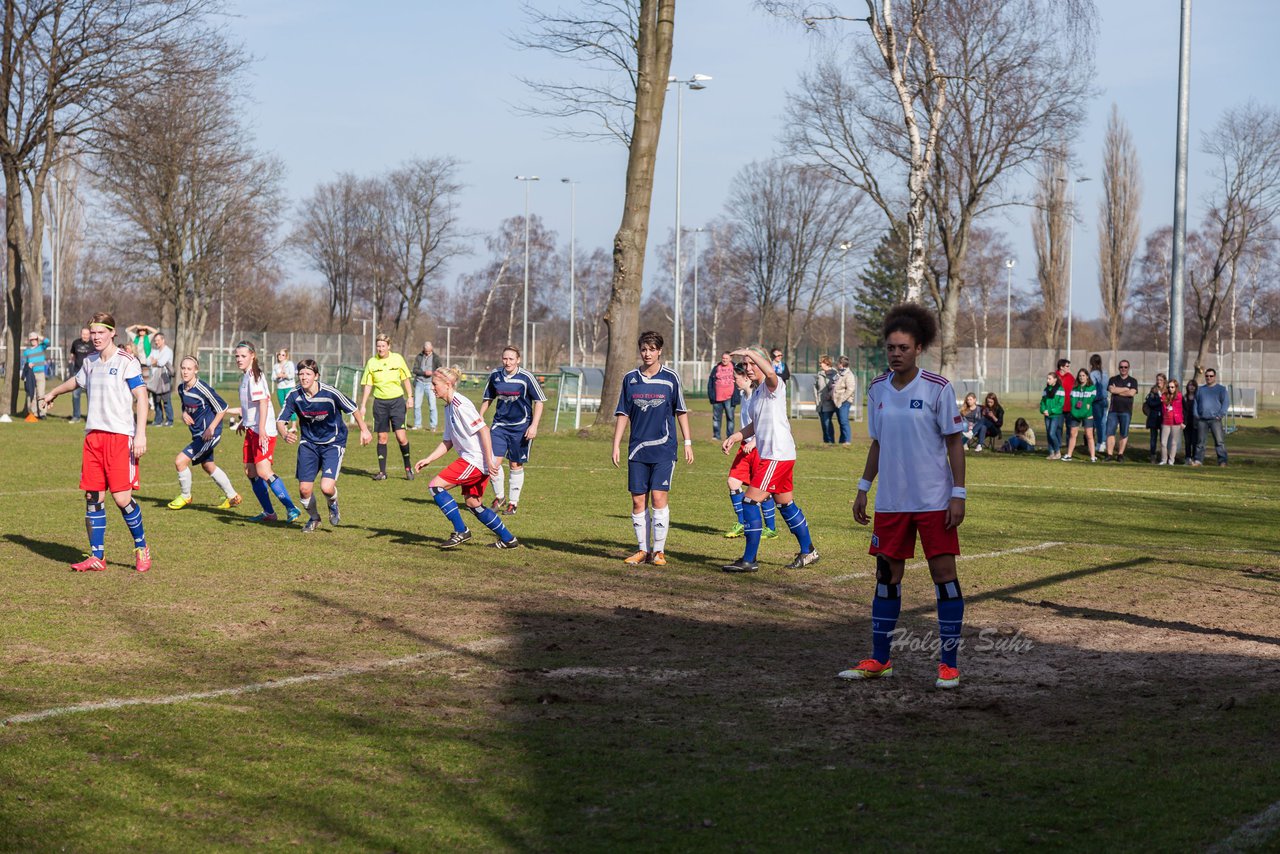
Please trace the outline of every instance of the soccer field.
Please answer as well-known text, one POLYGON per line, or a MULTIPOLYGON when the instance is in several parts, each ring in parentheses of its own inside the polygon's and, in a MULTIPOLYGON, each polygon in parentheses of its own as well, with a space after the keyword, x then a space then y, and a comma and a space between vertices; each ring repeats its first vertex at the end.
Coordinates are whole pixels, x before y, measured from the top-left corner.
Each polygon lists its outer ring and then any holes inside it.
MULTIPOLYGON (((816 421, 798 422, 797 500, 807 515, 823 560, 811 570, 782 570, 796 549, 788 534, 762 545, 760 574, 736 577, 718 571, 742 546, 720 536, 733 520, 723 483, 729 460, 711 443, 708 413, 694 412, 697 463, 676 473, 667 568, 624 568, 620 559, 633 550, 625 472, 610 466, 608 439, 545 434, 536 441, 519 513, 507 522, 528 549, 495 551, 485 530, 455 553, 436 550, 450 529, 428 497, 427 479, 371 482, 375 455, 352 440, 340 486, 344 526, 304 537, 296 524, 256 525, 234 435, 222 444, 219 460, 247 500, 239 509, 217 512, 218 490, 202 471, 194 474, 195 505, 175 513, 164 506, 178 491, 171 461, 188 437, 185 429, 151 430, 139 497, 156 566, 138 576, 120 514, 108 506, 107 573, 68 573, 85 548, 82 494, 76 489, 82 432, 66 422, 0 425, 0 564, 5 578, 0 613, 0 847, 6 850, 603 850, 1015 849, 1262 849, 1280 846, 1280 747, 1280 432, 1272 415, 1230 437, 1233 464, 1226 469, 1050 462, 1038 456, 970 455, 960 577, 967 603, 959 690, 936 690, 934 590, 922 562, 908 565, 901 626, 913 641, 896 652, 893 680, 845 684, 834 674, 869 652, 870 530, 852 524, 849 507, 867 445, 862 423, 851 449, 819 445, 816 421)), ((281 445, 277 467, 296 497, 292 447, 281 445)), ((438 436, 411 432, 415 459, 425 456, 438 436)), ((1146 431, 1134 431, 1135 454, 1145 458, 1146 431)))

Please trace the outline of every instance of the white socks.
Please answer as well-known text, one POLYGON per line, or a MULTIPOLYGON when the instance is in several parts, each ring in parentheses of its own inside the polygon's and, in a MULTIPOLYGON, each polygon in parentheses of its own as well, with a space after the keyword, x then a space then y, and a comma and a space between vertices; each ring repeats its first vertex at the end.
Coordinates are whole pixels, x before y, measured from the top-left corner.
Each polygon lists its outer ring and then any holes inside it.
POLYGON ((525 475, 524 467, 510 471, 510 503, 517 506, 519 503, 525 475))
POLYGON ((649 539, 647 514, 644 512, 639 513, 633 513, 631 517, 639 551, 644 552, 649 552, 649 539))
POLYGON ((335 486, 332 496, 325 495, 326 502, 328 507, 332 508, 336 504, 338 497, 337 491, 335 486))
POLYGON ((303 507, 307 510, 310 519, 318 519, 319 515, 317 509, 317 502, 315 492, 313 492, 303 500, 303 507))
POLYGON ((658 552, 664 551, 668 532, 670 511, 669 507, 660 509, 654 508, 652 512, 652 519, 653 531, 652 535, 653 545, 653 551, 658 552))
MULTIPOLYGON (((235 498, 236 492, 225 472, 218 466, 210 475, 214 482, 224 493, 227 498, 235 498)), ((188 473, 188 485, 190 477, 188 473)))
POLYGON ((178 478, 181 495, 186 498, 191 498, 192 477, 190 469, 189 468, 178 471, 178 478))
POLYGON ((495 497, 501 501, 505 501, 505 469, 500 466, 498 476, 491 478, 490 482, 494 491, 495 497))

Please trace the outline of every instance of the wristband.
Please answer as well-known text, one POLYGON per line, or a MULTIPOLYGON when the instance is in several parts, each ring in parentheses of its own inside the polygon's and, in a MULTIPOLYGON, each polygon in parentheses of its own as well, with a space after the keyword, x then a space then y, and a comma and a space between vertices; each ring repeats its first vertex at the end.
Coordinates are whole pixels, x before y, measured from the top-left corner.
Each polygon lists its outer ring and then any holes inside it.
POLYGON ((953 487, 951 491, 951 498, 956 499, 965 500, 967 496, 966 488, 962 486, 953 487))
POLYGON ((864 478, 859 479, 857 486, 859 492, 869 492, 871 486, 871 482, 864 478))
POLYGON ((693 445, 693 441, 690 439, 685 439, 684 442, 684 446, 688 447, 693 445))

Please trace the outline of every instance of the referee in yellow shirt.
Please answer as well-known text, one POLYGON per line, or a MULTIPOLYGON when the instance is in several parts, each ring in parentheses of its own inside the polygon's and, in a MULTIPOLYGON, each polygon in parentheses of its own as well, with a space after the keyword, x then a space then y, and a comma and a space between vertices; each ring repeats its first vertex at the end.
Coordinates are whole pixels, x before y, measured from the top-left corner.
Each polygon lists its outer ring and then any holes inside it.
POLYGON ((411 373, 403 357, 397 353, 392 353, 390 336, 381 333, 376 339, 375 354, 366 363, 362 379, 363 393, 360 408, 364 413, 371 391, 374 397, 373 413, 377 444, 379 472, 372 478, 377 481, 386 480, 387 430, 393 430, 401 450, 407 480, 414 480, 409 445, 405 429, 408 400, 412 399, 411 373))

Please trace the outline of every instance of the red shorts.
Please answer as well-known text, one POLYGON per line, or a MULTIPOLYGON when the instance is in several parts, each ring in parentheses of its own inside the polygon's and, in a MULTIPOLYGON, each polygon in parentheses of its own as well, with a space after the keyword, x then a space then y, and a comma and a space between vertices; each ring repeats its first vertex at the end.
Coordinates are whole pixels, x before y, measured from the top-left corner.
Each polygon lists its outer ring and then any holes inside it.
POLYGON ((489 475, 483 469, 472 464, 461 458, 457 458, 440 472, 439 476, 449 484, 461 487, 461 494, 465 497, 482 498, 489 481, 489 475))
POLYGON ((869 555, 882 554, 888 558, 898 560, 907 560, 914 557, 917 530, 926 559, 941 555, 960 555, 958 528, 946 528, 946 510, 922 512, 875 512, 873 520, 873 533, 869 555))
POLYGON ((728 477, 746 483, 750 483, 755 469, 758 465, 758 456, 754 448, 749 452, 744 452, 740 445, 730 467, 728 477))
POLYGON ((753 488, 772 494, 789 493, 793 491, 793 474, 794 460, 783 461, 766 459, 756 455, 750 483, 753 488))
POLYGON ((276 442, 276 437, 268 437, 268 444, 265 453, 260 449, 260 435, 252 429, 246 429, 243 450, 243 460, 245 464, 255 464, 260 461, 266 461, 273 464, 274 447, 276 442))
POLYGON ((131 450, 132 438, 124 434, 94 430, 86 433, 82 455, 82 470, 79 488, 86 491, 100 491, 120 492, 139 489, 139 470, 131 450))

